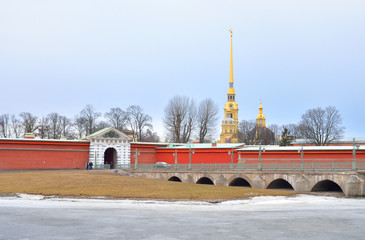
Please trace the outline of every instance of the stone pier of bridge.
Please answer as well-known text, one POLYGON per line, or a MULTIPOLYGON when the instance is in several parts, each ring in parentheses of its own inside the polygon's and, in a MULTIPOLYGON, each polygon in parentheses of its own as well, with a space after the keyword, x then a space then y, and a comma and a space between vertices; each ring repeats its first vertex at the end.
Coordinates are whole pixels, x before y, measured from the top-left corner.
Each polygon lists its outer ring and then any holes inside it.
POLYGON ((329 191, 336 191, 334 187, 341 191, 347 196, 365 196, 365 171, 300 171, 296 170, 288 171, 252 171, 214 170, 190 170, 157 169, 153 170, 133 170, 134 175, 147 178, 160 179, 168 181, 178 181, 192 183, 212 184, 222 186, 239 186, 234 183, 240 182, 246 184, 240 185, 254 188, 263 189, 288 188, 298 192, 329 191))

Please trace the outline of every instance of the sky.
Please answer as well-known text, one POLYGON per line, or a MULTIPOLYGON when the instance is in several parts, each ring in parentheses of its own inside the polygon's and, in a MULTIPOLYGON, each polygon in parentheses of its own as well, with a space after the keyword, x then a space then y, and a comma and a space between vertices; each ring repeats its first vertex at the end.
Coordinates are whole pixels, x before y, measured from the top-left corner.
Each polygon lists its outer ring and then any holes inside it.
POLYGON ((104 113, 114 106, 124 109, 131 105, 140 105, 153 119, 154 130, 163 137, 165 133, 163 123, 164 108, 172 97, 178 95, 190 97, 198 103, 203 99, 210 98, 219 106, 219 122, 216 133, 217 139, 221 129, 220 122, 224 117, 223 107, 226 102, 229 78, 230 36, 228 29, 233 28, 233 58, 234 84, 239 111, 239 120, 256 119, 261 98, 267 125, 298 123, 302 115, 310 108, 335 106, 341 114, 346 137, 365 137, 365 109, 361 106, 365 101, 365 0, 302 0, 215 1, 183 0, 126 1, 84 0, 74 1, 0 0, 0 113, 18 114, 23 111, 42 117, 54 111, 72 118, 88 104, 94 105, 97 111, 104 113))

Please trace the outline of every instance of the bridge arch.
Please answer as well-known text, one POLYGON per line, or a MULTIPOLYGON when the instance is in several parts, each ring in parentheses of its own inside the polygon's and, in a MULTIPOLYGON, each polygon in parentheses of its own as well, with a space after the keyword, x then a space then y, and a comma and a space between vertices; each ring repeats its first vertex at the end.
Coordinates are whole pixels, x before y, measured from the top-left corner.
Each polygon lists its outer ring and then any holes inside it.
POLYGON ((231 186, 230 183, 236 179, 239 178, 241 178, 248 182, 249 185, 252 186, 252 182, 250 178, 251 177, 246 176, 248 175, 242 174, 235 174, 231 175, 227 180, 227 183, 225 183, 229 186, 231 186))
POLYGON ((235 178, 231 181, 230 181, 228 186, 232 186, 247 187, 252 187, 250 183, 245 179, 241 177, 237 177, 235 178))
POLYGON ((280 178, 273 180, 267 187, 267 189, 279 189, 294 190, 293 186, 287 181, 281 178, 280 178))
POLYGON ((342 188, 336 182, 329 180, 324 180, 316 183, 311 190, 311 192, 343 192, 342 188))
POLYGON ((206 177, 202 177, 195 183, 197 184, 201 184, 214 185, 214 183, 210 178, 206 177))
POLYGON ((168 181, 181 182, 183 181, 178 177, 176 176, 173 176, 169 178, 168 181))

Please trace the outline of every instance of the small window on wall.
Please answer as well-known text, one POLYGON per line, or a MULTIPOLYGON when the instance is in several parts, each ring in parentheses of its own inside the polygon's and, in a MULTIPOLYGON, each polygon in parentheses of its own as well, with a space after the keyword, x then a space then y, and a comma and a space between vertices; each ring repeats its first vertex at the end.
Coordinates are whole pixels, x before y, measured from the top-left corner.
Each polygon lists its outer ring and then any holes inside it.
POLYGON ((231 128, 230 133, 232 133, 232 129, 231 128))

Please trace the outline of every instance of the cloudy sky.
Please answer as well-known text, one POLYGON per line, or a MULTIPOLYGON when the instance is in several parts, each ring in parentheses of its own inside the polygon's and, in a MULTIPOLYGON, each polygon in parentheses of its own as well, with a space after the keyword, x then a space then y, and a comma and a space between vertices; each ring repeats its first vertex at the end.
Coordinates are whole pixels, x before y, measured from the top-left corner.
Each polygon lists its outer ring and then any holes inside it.
MULTIPOLYGON (((71 117, 79 112, 88 104, 94 105, 99 112, 107 112, 112 106, 124 109, 133 104, 142 106, 145 112, 152 116, 155 130, 163 134, 163 112, 168 100, 175 95, 183 95, 193 98, 198 102, 209 97, 219 105, 221 121, 228 87, 230 37, 228 29, 233 28, 234 76, 237 102, 240 108, 239 119, 256 119, 259 103, 262 98, 267 124, 297 123, 308 108, 335 106, 342 114, 346 137, 365 137, 365 30, 365 0, 312 0, 294 1, 290 0, 228 1, 177 1, 171 0, 137 1, 95 1, 89 0, 37 1, 1 0, 0 8, 0 113, 18 114, 24 111, 40 116, 55 112, 71 117)), ((217 136, 221 129, 217 125, 217 136)))

